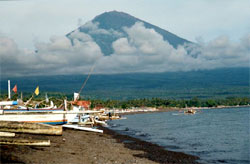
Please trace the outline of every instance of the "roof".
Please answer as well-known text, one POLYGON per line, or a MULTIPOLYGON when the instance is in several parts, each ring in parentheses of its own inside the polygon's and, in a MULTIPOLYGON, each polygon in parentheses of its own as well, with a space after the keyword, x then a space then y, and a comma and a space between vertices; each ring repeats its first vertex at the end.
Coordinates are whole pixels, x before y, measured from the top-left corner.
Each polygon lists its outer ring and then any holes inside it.
POLYGON ((81 100, 77 100, 79 101, 74 101, 73 104, 76 105, 81 106, 85 108, 89 108, 91 104, 91 102, 89 101, 81 100))

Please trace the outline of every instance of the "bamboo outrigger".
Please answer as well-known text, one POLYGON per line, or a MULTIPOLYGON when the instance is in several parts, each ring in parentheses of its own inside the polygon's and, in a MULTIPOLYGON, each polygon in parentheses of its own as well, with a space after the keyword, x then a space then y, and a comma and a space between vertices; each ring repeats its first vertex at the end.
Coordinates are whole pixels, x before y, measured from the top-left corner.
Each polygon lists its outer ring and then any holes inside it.
POLYGON ((62 135, 62 127, 60 126, 53 126, 44 124, 30 123, 23 122, 11 121, 0 121, 0 131, 5 132, 23 133, 39 134, 56 135, 62 135))
POLYGON ((15 133, 7 132, 0 132, 0 137, 15 137, 15 133))
POLYGON ((9 138, 0 138, 0 144, 5 145, 19 145, 34 146, 50 146, 50 140, 39 140, 29 139, 25 139, 9 138))

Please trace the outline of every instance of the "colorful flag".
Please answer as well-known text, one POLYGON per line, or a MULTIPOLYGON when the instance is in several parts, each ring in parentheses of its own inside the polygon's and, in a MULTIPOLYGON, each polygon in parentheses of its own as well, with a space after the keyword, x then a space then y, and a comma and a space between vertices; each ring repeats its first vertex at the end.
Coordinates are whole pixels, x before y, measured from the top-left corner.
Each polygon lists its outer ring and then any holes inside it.
POLYGON ((17 86, 16 84, 12 90, 13 92, 17 93, 17 86))
POLYGON ((38 88, 36 88, 34 93, 37 95, 39 94, 39 86, 36 87, 38 88))

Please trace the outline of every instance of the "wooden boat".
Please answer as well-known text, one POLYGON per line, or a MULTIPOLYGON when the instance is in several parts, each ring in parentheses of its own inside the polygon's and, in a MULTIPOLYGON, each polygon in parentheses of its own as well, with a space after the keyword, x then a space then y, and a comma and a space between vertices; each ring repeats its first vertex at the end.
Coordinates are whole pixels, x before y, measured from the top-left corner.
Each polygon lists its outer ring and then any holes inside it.
POLYGON ((32 109, 32 111, 28 110, 24 111, 25 110, 1 110, 0 115, 0 120, 3 121, 10 121, 29 122, 35 123, 54 124, 58 125, 61 124, 65 124, 71 121, 76 118, 79 111, 79 108, 74 106, 73 111, 63 111, 63 109, 32 109))
POLYGON ((57 111, 64 111, 64 109, 62 108, 58 108, 54 105, 53 101, 50 101, 50 106, 45 107, 41 108, 36 108, 38 107, 33 108, 25 106, 19 105, 18 106, 18 101, 7 101, 5 102, 0 102, 0 105, 5 105, 3 108, 4 111, 7 112, 28 112, 26 111, 33 112, 40 112, 57 111), (9 105, 6 105, 7 103, 9 105))
MULTIPOLYGON (((25 106, 30 102, 30 101, 33 97, 33 94, 32 96, 22 107, 21 105, 17 106, 18 105, 18 101, 1 101, 0 104, 0 121, 5 122, 18 122, 18 125, 24 123, 32 123, 55 124, 53 125, 65 124, 73 122, 76 120, 80 121, 78 123, 83 121, 86 119, 79 119, 82 118, 86 115, 86 118, 90 118, 89 114, 97 113, 101 113, 98 111, 85 111, 82 106, 78 105, 77 102, 77 98, 73 101, 77 103, 76 104, 72 103, 70 104, 74 106, 72 111, 64 111, 64 109, 58 108, 55 107, 52 101, 51 100, 51 104, 49 107, 41 108, 29 108, 25 106)), ((96 129, 92 128, 84 127, 79 127, 79 125, 66 125, 65 127, 71 128, 96 132, 104 132, 101 130, 96 129)), ((67 110, 67 102, 68 101, 64 100, 65 110, 67 110)), ((96 124, 104 124, 102 121, 98 122, 98 119, 95 123, 96 124)), ((9 86, 9 91, 10 89, 10 83, 8 80, 9 86)), ((10 91, 9 93, 9 100, 10 98, 10 91)))
POLYGON ((0 121, 10 121, 29 122, 36 123, 53 124, 57 125, 61 124, 65 124, 70 122, 74 122, 74 120, 78 120, 79 119, 79 115, 92 114, 101 113, 98 111, 93 111, 81 110, 80 111, 81 107, 75 106, 73 106, 73 110, 68 111, 64 111, 61 109, 55 110, 51 110, 51 109, 46 111, 41 109, 37 111, 10 111, 0 110, 0 121))
POLYGON ((196 112, 196 111, 192 109, 189 109, 183 112, 186 114, 195 114, 196 112))
POLYGON ((31 108, 25 107, 27 108, 23 108, 9 109, 3 109, 5 113, 9 113, 13 112, 11 113, 22 112, 47 112, 60 111, 64 111, 64 109, 62 108, 31 108))

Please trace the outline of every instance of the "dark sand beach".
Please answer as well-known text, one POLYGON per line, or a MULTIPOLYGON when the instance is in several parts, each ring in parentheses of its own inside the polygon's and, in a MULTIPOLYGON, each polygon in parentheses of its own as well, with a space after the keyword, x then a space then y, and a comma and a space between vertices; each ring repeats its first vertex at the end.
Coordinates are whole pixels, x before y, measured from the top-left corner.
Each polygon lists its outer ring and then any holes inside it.
POLYGON ((143 164, 148 163, 186 163, 191 164, 196 163, 197 157, 178 152, 167 151, 163 147, 147 142, 142 141, 125 135, 121 135, 111 130, 104 128, 104 134, 67 129, 64 129, 62 136, 30 135, 32 134, 17 134, 15 137, 29 139, 48 139, 52 142, 50 147, 37 147, 25 146, 1 145, 0 147, 1 163, 25 163, 29 164, 40 163, 54 163, 67 164, 71 163, 73 164, 110 163, 139 163, 143 164))
MULTIPOLYGON (((54 163, 67 164, 72 163, 76 164, 103 163, 142 163, 140 164, 149 163, 165 163, 170 164, 174 163, 178 164, 189 163, 187 164, 197 163, 198 157, 179 152, 169 151, 158 145, 147 142, 128 136, 119 134, 107 128, 100 128, 104 130, 104 134, 68 129, 64 128, 62 136, 33 135, 29 134, 16 134, 16 138, 29 139, 48 139, 52 142, 50 147, 36 147, 26 146, 0 145, 0 163, 25 163, 29 164, 38 163, 54 163)), ((154 112, 181 111, 184 109, 176 108, 170 109, 162 109, 154 112)), ((121 113, 118 115, 126 115, 144 113, 149 113, 147 112, 130 112, 128 113, 121 113)))

